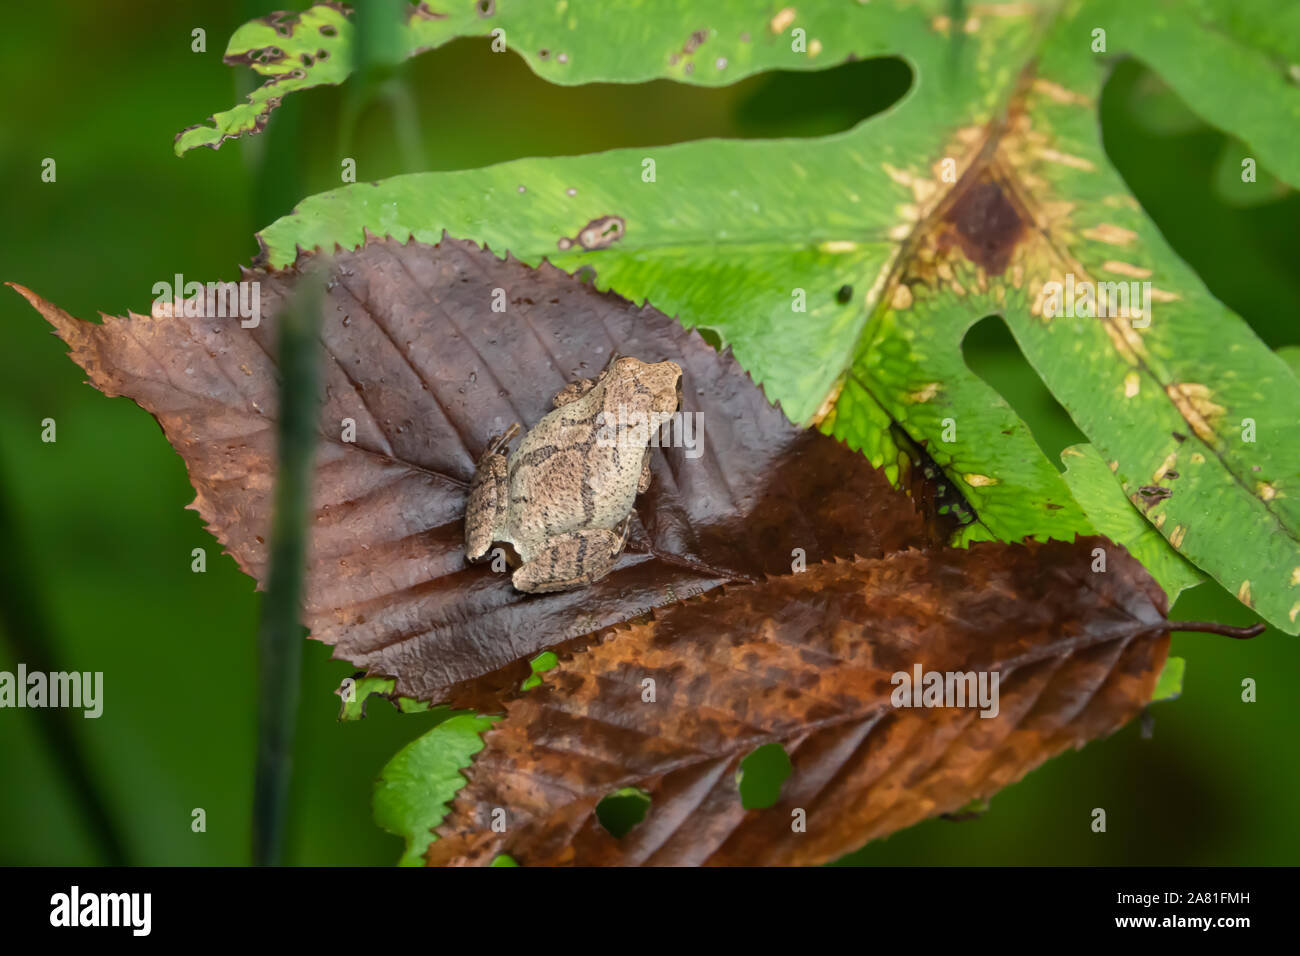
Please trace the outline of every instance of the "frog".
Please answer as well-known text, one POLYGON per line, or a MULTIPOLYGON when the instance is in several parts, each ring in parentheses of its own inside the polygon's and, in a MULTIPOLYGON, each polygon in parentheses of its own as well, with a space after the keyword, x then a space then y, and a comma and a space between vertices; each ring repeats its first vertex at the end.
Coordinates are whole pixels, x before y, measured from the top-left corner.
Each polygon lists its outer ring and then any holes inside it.
POLYGON ((485 560, 494 544, 509 544, 513 550, 511 584, 522 593, 541 593, 574 590, 601 579, 613 568, 627 543, 636 497, 651 485, 651 440, 680 407, 682 368, 673 361, 648 362, 615 353, 597 377, 568 383, 552 399, 553 408, 528 430, 512 453, 505 451, 520 429, 518 422, 490 441, 477 464, 469 491, 465 522, 467 558, 472 562, 485 560))

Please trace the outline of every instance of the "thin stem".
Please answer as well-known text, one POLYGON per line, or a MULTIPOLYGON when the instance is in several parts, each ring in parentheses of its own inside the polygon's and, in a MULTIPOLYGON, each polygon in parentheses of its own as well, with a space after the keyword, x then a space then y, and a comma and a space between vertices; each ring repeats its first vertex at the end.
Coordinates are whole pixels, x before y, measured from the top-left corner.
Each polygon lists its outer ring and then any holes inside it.
POLYGON ((1178 621, 1167 621, 1167 631, 1201 632, 1217 634, 1236 639, 1251 639, 1266 630, 1266 623, 1260 622, 1249 627, 1238 627, 1212 622, 1178 621))
POLYGON ((405 173, 420 172, 424 168, 417 106, 402 72, 385 83, 384 92, 392 111, 396 137, 405 173))
MULTIPOLYGON (((9 500, 0 480, 0 539, 5 545, 0 551, 0 579, 7 585, 0 589, 0 628, 13 650, 16 662, 26 664, 29 673, 53 673, 63 671, 52 652, 55 642, 38 597, 40 590, 31 573, 31 566, 23 557, 29 553, 24 546, 9 500)), ((89 762, 74 727, 73 711, 67 708, 44 707, 31 710, 32 717, 66 783, 75 796, 77 805, 83 812, 92 837, 98 845, 103 863, 112 866, 123 866, 129 863, 124 843, 90 768, 89 762)), ((18 694, 26 694, 26 688, 18 687, 18 694)))
POLYGON ((260 673, 259 698, 259 732, 253 808, 253 860, 256 865, 280 865, 283 861, 293 742, 299 697, 303 629, 300 621, 318 408, 318 335, 322 298, 322 277, 304 273, 297 296, 278 317, 278 359, 281 376, 279 397, 278 460, 267 594, 263 604, 259 635, 260 673))

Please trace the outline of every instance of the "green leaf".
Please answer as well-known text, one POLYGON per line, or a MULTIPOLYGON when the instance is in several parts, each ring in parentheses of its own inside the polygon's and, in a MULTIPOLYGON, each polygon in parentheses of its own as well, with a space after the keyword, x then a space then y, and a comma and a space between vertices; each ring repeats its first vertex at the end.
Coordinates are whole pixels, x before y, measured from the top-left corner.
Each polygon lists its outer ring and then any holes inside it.
MULTIPOLYGON (((616 4, 603 0, 559 0, 553 4, 516 0, 492 0, 486 12, 470 2, 426 15, 418 8, 407 9, 398 27, 397 56, 413 56, 464 36, 494 37, 549 82, 566 85, 596 82, 637 82, 663 77, 704 86, 724 85, 765 68, 813 69, 842 62, 848 48, 858 57, 886 54, 907 46, 899 35, 917 23, 928 23, 934 33, 952 34, 951 17, 961 7, 946 0, 827 6, 756 7, 741 0, 662 0, 650 18, 630 4, 623 19, 606 16, 616 4), (795 55, 792 38, 795 29, 804 30, 805 53, 795 55)), ((1289 134, 1300 121, 1300 8, 1290 0, 1156 0, 1137 4, 1122 0, 1091 0, 1071 5, 1077 14, 1069 20, 1084 50, 1092 54, 1093 30, 1104 29, 1108 46, 1093 57, 1130 53, 1154 67, 1183 101, 1204 118, 1250 144, 1260 163, 1300 188, 1300 162, 1289 134)), ((301 14, 279 13, 247 23, 232 36, 224 58, 229 65, 246 64, 270 79, 243 104, 211 118, 212 126, 192 126, 177 136, 176 155, 198 146, 218 147, 224 140, 261 130, 284 96, 312 87, 342 83, 353 71, 356 30, 335 5, 320 3, 301 14)), ((1040 28, 1039 10, 1007 8, 972 13, 954 37, 954 60, 959 59, 965 30, 984 40, 993 32, 1018 41, 1040 28)), ((978 45, 1013 59, 1018 51, 978 45)))
POLYGON ((1170 656, 1166 660, 1164 666, 1153 690, 1151 700, 1155 702, 1174 700, 1182 694, 1186 662, 1183 658, 1170 656))
POLYGON ((335 692, 342 698, 339 721, 360 720, 366 716, 366 706, 370 697, 379 696, 391 702, 401 713, 423 713, 431 710, 429 702, 423 702, 407 697, 394 697, 393 693, 395 685, 395 680, 375 677, 348 678, 335 692))
POLYGON ((1297 377, 1300 377, 1300 345, 1286 346, 1278 349, 1277 354, 1287 365, 1297 377))
POLYGON ((528 690, 543 683, 540 674, 556 666, 558 658, 554 652, 546 651, 530 661, 531 674, 521 685, 521 690, 528 690))
POLYGON ((1154 69, 1193 111, 1211 124, 1241 139, 1258 163, 1294 187, 1300 188, 1300 151, 1296 150, 1295 131, 1300 125, 1300 6, 1290 0, 1163 0, 1135 3, 1126 0, 1106 0, 1082 5, 1075 21, 1083 25, 1108 26, 1109 54, 1130 53, 1154 69))
POLYGON ((448 802, 466 782, 461 772, 484 745, 480 735, 498 719, 462 712, 446 719, 398 752, 384 767, 376 784, 373 801, 374 818, 379 827, 406 840, 406 848, 399 864, 405 866, 419 866, 433 836, 431 831, 445 816, 448 802))
POLYGON ((1251 158, 1246 146, 1234 138, 1228 138, 1225 142, 1214 171, 1214 186, 1216 195, 1227 204, 1239 208, 1250 208, 1274 202, 1287 195, 1289 188, 1267 172, 1255 166, 1253 182, 1244 180, 1245 171, 1242 165, 1251 158))
POLYGON ((785 748, 779 743, 770 743, 758 747, 741 760, 735 776, 743 807, 748 810, 768 808, 778 802, 783 784, 793 774, 793 765, 785 748))
POLYGON ((1064 479, 1098 531, 1127 548, 1146 568, 1166 592, 1171 607, 1182 591, 1205 581, 1205 576, 1170 545, 1126 498, 1120 485, 1105 462, 1091 445, 1073 445, 1062 451, 1062 459, 1067 468, 1064 479))
POLYGON ((1039 448, 1030 431, 1001 396, 967 367, 959 346, 965 334, 980 318, 1001 308, 992 295, 976 291, 974 270, 956 268, 953 281, 969 283, 970 302, 955 301, 946 295, 922 295, 918 286, 906 313, 892 309, 881 309, 857 346, 857 358, 834 409, 821 427, 865 453, 877 467, 885 465, 894 454, 891 445, 872 444, 872 436, 889 437, 880 426, 896 420, 912 437, 924 440, 928 454, 940 465, 978 515, 977 521, 960 529, 958 543, 988 539, 1019 540, 1028 537, 1068 539, 1094 531, 1059 474, 1039 448))
POLYGON ((224 59, 230 65, 247 65, 269 80, 249 95, 247 102, 210 117, 211 126, 196 125, 183 130, 176 136, 174 150, 178 156, 195 147, 206 146, 216 150, 226 140, 263 130, 270 114, 288 94, 324 84, 338 84, 351 73, 353 24, 336 5, 317 4, 301 14, 279 13, 249 22, 238 29, 229 41, 224 59))
POLYGON ((1104 154, 1096 108, 1111 57, 1126 50, 1152 63, 1194 111, 1240 138, 1279 179, 1300 182, 1300 150, 1294 149, 1300 93, 1287 77, 1295 40, 1271 37, 1260 18, 1212 0, 1134 4, 1109 0, 1037 7, 1003 5, 954 23, 948 2, 800 6, 774 20, 738 0, 665 4, 663 16, 593 16, 586 0, 563 6, 499 4, 490 22, 508 33, 544 76, 570 82, 668 77, 710 84, 771 68, 811 69, 855 56, 899 54, 913 66, 918 82, 897 106, 840 135, 804 141, 709 141, 554 159, 528 159, 478 170, 405 176, 313 196, 259 235, 268 264, 284 266, 303 248, 356 247, 370 233, 437 243, 446 231, 535 265, 544 258, 567 270, 592 269, 597 284, 711 330, 790 417, 840 436, 901 482, 906 457, 899 436, 928 453, 975 510, 957 541, 1072 536, 1092 530, 1065 483, 1011 409, 964 364, 960 340, 973 321, 1000 313, 1032 367, 1114 472, 1125 495, 1178 551, 1282 630, 1300 632, 1300 381, 1177 257, 1104 154), (1148 308, 1093 319, 1085 309, 1047 319, 1045 283, 1075 281, 1121 294, 1150 294, 1148 308))
MULTIPOLYGON (((745 0, 659 0, 651 14, 635 3, 600 0, 491 0, 491 14, 482 16, 478 4, 466 1, 426 15, 411 7, 400 25, 398 42, 404 56, 416 55, 461 37, 480 36, 502 55, 519 55, 535 73, 554 84, 569 85, 597 82, 641 82, 664 77, 701 86, 723 86, 765 69, 816 69, 839 64, 851 52, 862 58, 891 52, 885 38, 904 28, 915 29, 923 21, 900 4, 878 3, 855 9, 850 5, 792 8, 793 17, 745 0), (805 52, 792 50, 794 29, 805 30, 805 52), (844 31, 852 26, 856 35, 851 42, 844 31)), ((281 13, 251 21, 233 35, 224 58, 229 65, 247 65, 271 79, 243 104, 211 117, 212 126, 191 126, 176 137, 177 156, 197 146, 219 147, 225 140, 260 131, 284 96, 314 87, 342 83, 353 71, 356 31, 352 21, 331 4, 318 3, 302 14, 281 13)), ((929 6, 942 9, 947 0, 929 6)), ((939 47, 939 36, 927 39, 939 47)))

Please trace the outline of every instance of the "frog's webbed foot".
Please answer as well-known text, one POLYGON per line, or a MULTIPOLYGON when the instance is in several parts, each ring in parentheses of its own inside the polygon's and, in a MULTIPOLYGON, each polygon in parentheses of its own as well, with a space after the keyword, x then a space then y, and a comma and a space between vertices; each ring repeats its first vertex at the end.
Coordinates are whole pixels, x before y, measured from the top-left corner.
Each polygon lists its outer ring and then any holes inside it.
POLYGON ((508 502, 508 483, 507 458, 501 451, 519 431, 519 424, 514 424, 504 433, 492 439, 478 462, 468 497, 465 520, 466 538, 466 555, 469 561, 480 561, 488 552, 498 528, 504 520, 508 502))
POLYGON ((512 581, 515 588, 524 592, 540 593, 570 590, 599 580, 614 566, 627 540, 630 523, 624 521, 620 532, 603 529, 587 529, 555 535, 548 546, 513 572, 512 581))

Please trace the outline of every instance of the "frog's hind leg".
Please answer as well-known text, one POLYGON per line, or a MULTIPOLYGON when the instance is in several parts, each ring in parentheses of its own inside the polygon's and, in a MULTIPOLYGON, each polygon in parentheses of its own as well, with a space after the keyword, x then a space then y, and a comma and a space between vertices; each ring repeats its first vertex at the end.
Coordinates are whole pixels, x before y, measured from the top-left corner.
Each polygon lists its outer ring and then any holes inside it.
POLYGON ((576 382, 570 383, 560 390, 553 398, 554 407, 559 408, 580 398, 591 390, 598 380, 588 379, 583 379, 576 382))
POLYGON ((622 551, 628 536, 628 522, 624 522, 619 531, 600 529, 586 529, 555 535, 548 546, 513 572, 512 581, 515 588, 524 592, 540 593, 570 590, 599 580, 613 567, 622 551))
POLYGON ((519 426, 515 424, 503 434, 493 439, 479 460, 469 493, 465 521, 467 558, 471 561, 480 560, 487 554, 494 536, 504 517, 507 507, 508 487, 507 458, 501 451, 518 432, 519 426))

